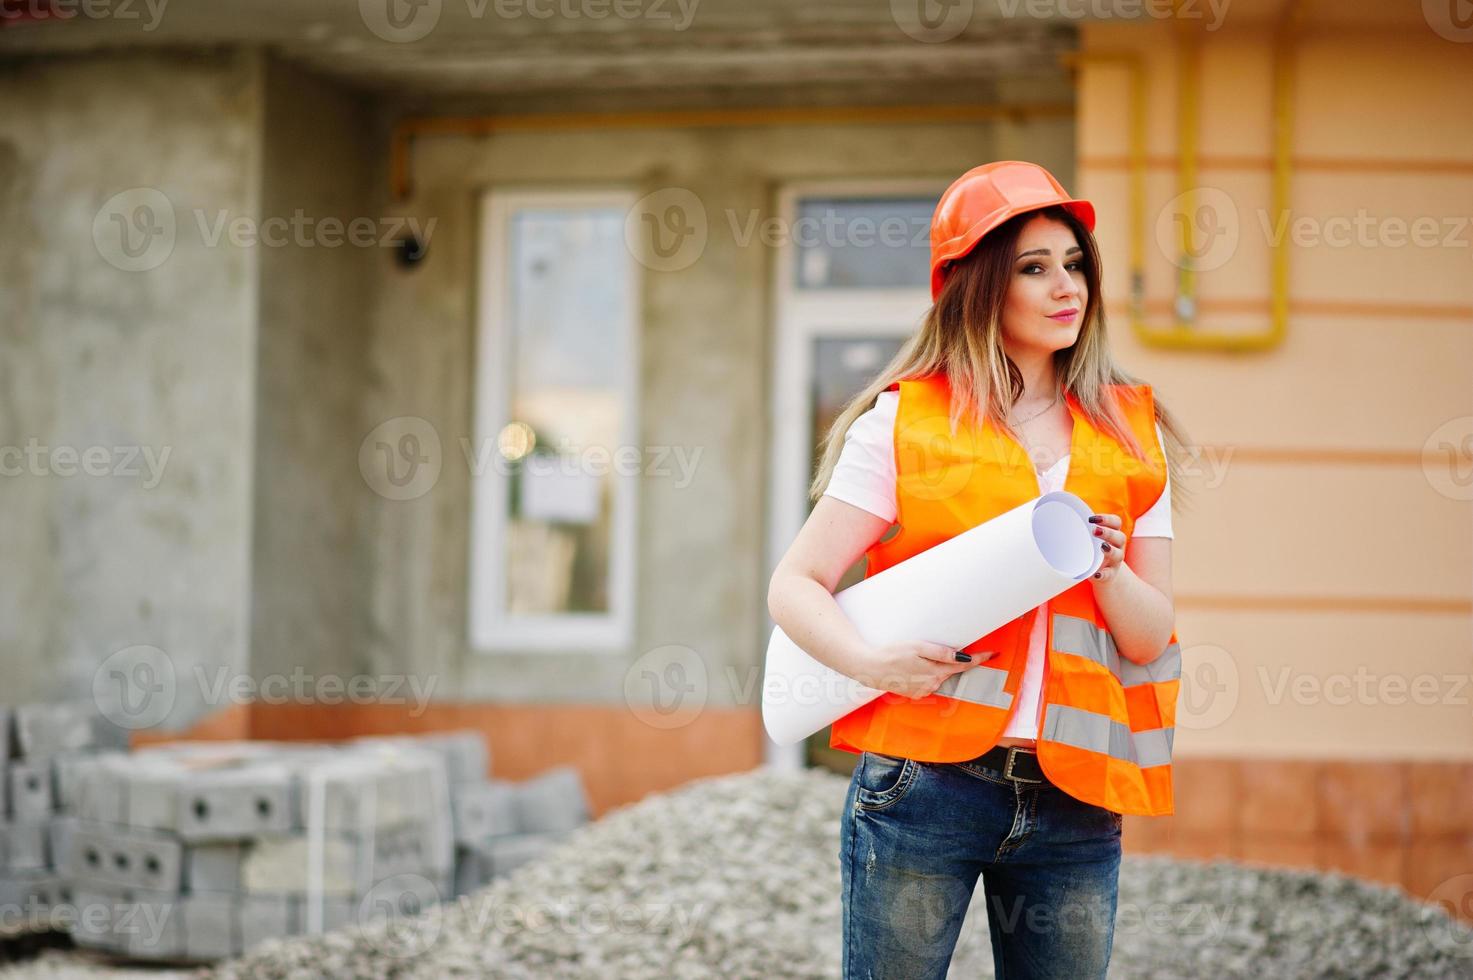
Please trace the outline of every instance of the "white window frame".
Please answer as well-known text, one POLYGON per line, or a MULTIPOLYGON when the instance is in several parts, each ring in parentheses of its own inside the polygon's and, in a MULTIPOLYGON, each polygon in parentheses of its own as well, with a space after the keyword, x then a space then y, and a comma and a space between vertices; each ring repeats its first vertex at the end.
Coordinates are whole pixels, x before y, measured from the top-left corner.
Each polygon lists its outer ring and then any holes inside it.
MULTIPOLYGON (((814 437, 810 416, 810 383, 814 341, 823 337, 850 338, 857 336, 893 337, 898 327, 908 334, 917 330, 931 302, 928 282, 905 288, 865 289, 829 289, 799 288, 794 271, 798 250, 790 236, 784 236, 775 252, 773 320, 776 334, 773 348, 771 400, 768 437, 771 453, 768 495, 767 579, 796 537, 808 515, 805 496, 811 465, 809 456, 814 437)), ((782 227, 795 228, 800 198, 817 196, 889 197, 929 194, 939 196, 947 185, 947 180, 901 179, 812 181, 783 185, 777 194, 782 227)), ((781 769, 797 769, 803 765, 803 742, 784 747, 765 738, 767 763, 781 769)), ((764 610, 763 642, 775 625, 764 610)))
MULTIPOLYGON (((468 644, 478 653, 619 651, 632 644, 638 499, 638 474, 623 474, 611 466, 614 494, 610 548, 610 612, 511 616, 506 613, 505 561, 509 478, 488 465, 480 477, 472 475, 469 563, 468 644)), ((635 190, 622 188, 564 189, 522 188, 488 190, 481 198, 472 446, 494 453, 498 434, 510 420, 511 376, 511 334, 506 301, 509 295, 508 246, 511 216, 526 207, 573 208, 613 207, 628 214, 638 199, 635 190)), ((626 357, 619 370, 624 393, 620 446, 638 446, 641 275, 638 261, 626 252, 629 276, 626 357)))

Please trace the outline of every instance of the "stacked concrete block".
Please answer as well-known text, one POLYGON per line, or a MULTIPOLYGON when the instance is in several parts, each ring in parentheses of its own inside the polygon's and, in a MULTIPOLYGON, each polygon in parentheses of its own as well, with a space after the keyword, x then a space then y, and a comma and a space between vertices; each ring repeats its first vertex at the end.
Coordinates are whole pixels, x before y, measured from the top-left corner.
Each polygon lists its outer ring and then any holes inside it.
POLYGON ((466 894, 550 851, 590 818, 590 807, 577 771, 569 766, 558 766, 522 783, 498 779, 455 787, 452 802, 457 853, 455 889, 458 895, 466 894))
POLYGON ((208 961, 240 954, 262 940, 342 927, 402 908, 421 909, 452 894, 454 842, 445 752, 400 740, 364 741, 335 746, 258 743, 182 743, 82 761, 67 776, 77 807, 51 834, 79 900, 98 910, 73 932, 76 942, 123 958, 208 961))
POLYGON ((358 740, 378 744, 419 746, 439 753, 445 761, 453 816, 456 896, 467 894, 552 849, 571 832, 590 820, 590 807, 576 768, 559 766, 523 782, 489 778, 490 751, 482 734, 468 730, 424 735, 381 737, 358 740))
POLYGON ((55 821, 72 812, 78 800, 74 770, 84 761, 112 754, 126 742, 126 733, 105 720, 90 702, 65 702, 0 708, 0 906, 5 907, 2 919, 11 931, 42 931, 64 925, 51 912, 70 902, 71 894, 57 859, 55 821))

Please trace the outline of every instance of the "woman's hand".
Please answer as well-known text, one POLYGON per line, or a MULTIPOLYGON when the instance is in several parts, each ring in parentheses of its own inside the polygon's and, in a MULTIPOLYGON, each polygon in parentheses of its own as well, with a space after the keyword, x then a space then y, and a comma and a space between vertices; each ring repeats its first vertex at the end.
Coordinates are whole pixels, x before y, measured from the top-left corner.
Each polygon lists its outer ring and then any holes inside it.
POLYGON ((909 641, 867 648, 863 661, 851 676, 867 687, 897 693, 914 699, 931 695, 950 677, 994 656, 992 652, 963 654, 971 658, 969 662, 956 660, 959 651, 947 646, 924 641, 909 641))
POLYGON ((1117 575, 1123 564, 1127 536, 1120 529, 1122 525, 1120 517, 1114 514, 1095 514, 1088 519, 1095 525, 1094 535, 1103 539, 1103 561, 1101 566, 1093 576, 1093 580, 1103 583, 1108 582, 1117 575))

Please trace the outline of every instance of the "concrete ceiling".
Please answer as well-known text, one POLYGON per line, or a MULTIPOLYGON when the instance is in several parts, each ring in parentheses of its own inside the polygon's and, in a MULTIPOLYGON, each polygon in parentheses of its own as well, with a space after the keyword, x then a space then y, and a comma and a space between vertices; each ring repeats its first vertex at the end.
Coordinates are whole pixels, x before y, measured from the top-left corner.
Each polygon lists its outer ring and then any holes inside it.
POLYGON ((507 95, 559 92, 853 84, 870 88, 898 82, 963 87, 1007 79, 1059 77, 1058 55, 1075 47, 1077 21, 1000 15, 996 0, 625 0, 239 0, 0 0, 26 11, 53 9, 56 16, 0 19, 0 57, 118 49, 255 44, 270 47, 286 59, 361 89, 405 93, 507 95), (928 27, 915 12, 922 1, 934 16, 928 27))
MULTIPOLYGON (((1173 0, 0 0, 0 58, 124 48, 262 45, 288 60, 357 88, 411 98, 433 96, 527 97, 529 107, 562 93, 584 99, 664 91, 676 102, 682 92, 767 91, 766 102, 782 101, 782 90, 883 93, 885 89, 934 92, 936 102, 995 98, 993 85, 1016 91, 1021 82, 1062 78, 1058 55, 1076 47, 1077 28, 1088 19, 1131 20, 1158 16, 1173 0)), ((1419 26, 1417 3, 1388 4, 1377 0, 1301 0, 1303 18, 1311 28, 1331 21, 1378 26, 1419 26)), ((1274 19, 1287 0, 1180 0, 1200 25, 1215 18, 1228 26, 1274 19)))

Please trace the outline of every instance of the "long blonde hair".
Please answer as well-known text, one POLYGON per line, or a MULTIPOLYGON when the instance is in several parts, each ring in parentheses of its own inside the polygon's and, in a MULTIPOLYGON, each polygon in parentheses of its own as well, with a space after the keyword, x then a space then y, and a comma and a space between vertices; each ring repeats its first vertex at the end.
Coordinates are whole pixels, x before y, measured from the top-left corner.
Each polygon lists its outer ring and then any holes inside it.
MULTIPOLYGON (((844 407, 824 437, 821 460, 808 492, 815 502, 827 487, 850 425, 895 381, 940 374, 949 379, 952 395, 950 414, 953 434, 964 417, 980 427, 985 417, 1003 432, 1018 438, 1006 418, 1025 388, 1020 371, 1004 351, 1002 319, 1018 241, 1025 223, 1041 215, 1061 221, 1072 229, 1080 247, 1088 291, 1079 337, 1071 347, 1054 352, 1055 370, 1064 390, 1072 395, 1091 424, 1120 443, 1133 456, 1144 461, 1144 452, 1123 416, 1104 390, 1110 384, 1131 385, 1143 383, 1116 366, 1109 348, 1100 283, 1100 259, 1095 237, 1075 216, 1062 207, 1053 206, 1019 214, 986 235, 971 252, 950 266, 941 291, 918 330, 879 374, 844 407)), ((1187 494, 1179 478, 1187 434, 1158 396, 1154 398, 1156 420, 1162 427, 1174 511, 1187 494)))

